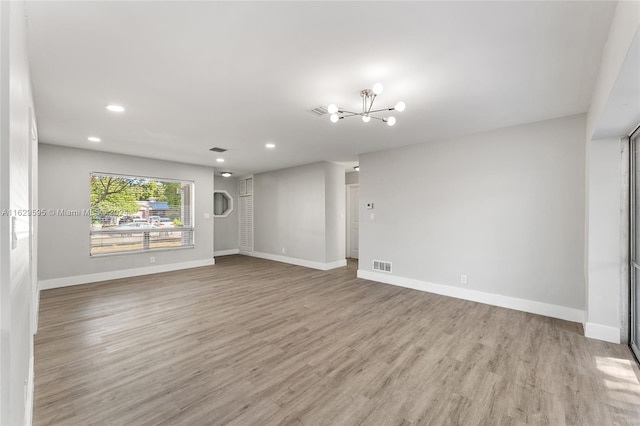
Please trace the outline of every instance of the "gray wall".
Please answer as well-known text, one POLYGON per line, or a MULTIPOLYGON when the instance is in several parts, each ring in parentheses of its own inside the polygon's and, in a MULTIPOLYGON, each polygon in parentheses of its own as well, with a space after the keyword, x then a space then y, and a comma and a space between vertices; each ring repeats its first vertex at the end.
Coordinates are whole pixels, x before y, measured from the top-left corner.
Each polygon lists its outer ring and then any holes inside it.
MULTIPOLYGON (((33 334, 36 325, 38 297, 35 284, 37 272, 32 265, 36 256, 33 252, 37 219, 26 215, 3 213, 0 217, 0 348, 0 425, 14 425, 31 424, 31 403, 33 395, 33 334)), ((24 2, 0 2, 0 97, 2 101, 0 105, 0 210, 26 210, 38 208, 33 198, 37 187, 33 182, 37 172, 33 166, 37 164, 37 142, 30 133, 31 126, 36 121, 29 121, 34 108, 27 52, 24 2)))
MULTIPOLYGON (((153 252, 156 266, 209 259, 213 258, 213 168, 86 150, 40 144, 39 189, 39 203, 42 209, 85 209, 89 207, 89 177, 91 172, 99 172, 165 178, 180 180, 191 180, 195 182, 195 248, 153 252), (203 217, 209 213, 209 220, 203 217)), ((38 269, 41 280, 67 277, 150 266, 150 253, 129 254, 95 257, 89 257, 89 217, 58 217, 46 216, 41 218, 38 237, 39 247, 38 269)))
POLYGON ((320 263, 327 263, 344 258, 344 169, 332 163, 322 162, 265 173, 254 175, 254 252, 282 256, 320 263))
POLYGON ((345 244, 346 238, 345 220, 346 208, 345 177, 344 167, 336 164, 326 162, 325 164, 325 223, 326 245, 326 254, 325 261, 328 263, 346 259, 346 254, 345 244))
POLYGON ((508 128, 450 140, 360 155, 360 269, 371 272, 373 259, 393 262, 393 275, 578 309, 584 309, 584 301, 585 153, 585 115, 580 115, 508 128), (460 284, 460 274, 468 274, 468 285, 460 284), (375 202, 375 210, 365 210, 366 202, 375 202))
POLYGON ((308 165, 254 175, 254 251, 320 262, 325 262, 325 207, 324 188, 325 184, 324 163, 316 163, 308 165))
POLYGON ((214 220, 214 247, 216 252, 227 250, 237 250, 239 246, 238 211, 238 179, 233 177, 225 178, 219 176, 215 176, 214 186, 215 190, 225 190, 233 199, 233 210, 225 217, 216 217, 214 220))

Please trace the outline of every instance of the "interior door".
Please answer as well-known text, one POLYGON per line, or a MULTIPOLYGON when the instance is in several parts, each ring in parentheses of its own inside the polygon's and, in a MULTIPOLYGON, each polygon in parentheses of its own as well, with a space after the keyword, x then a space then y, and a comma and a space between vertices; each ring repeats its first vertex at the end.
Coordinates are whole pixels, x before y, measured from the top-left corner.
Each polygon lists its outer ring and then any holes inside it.
POLYGON ((349 186, 350 195, 349 199, 350 219, 349 227, 350 237, 350 250, 349 257, 357 259, 359 256, 359 198, 359 186, 349 186))

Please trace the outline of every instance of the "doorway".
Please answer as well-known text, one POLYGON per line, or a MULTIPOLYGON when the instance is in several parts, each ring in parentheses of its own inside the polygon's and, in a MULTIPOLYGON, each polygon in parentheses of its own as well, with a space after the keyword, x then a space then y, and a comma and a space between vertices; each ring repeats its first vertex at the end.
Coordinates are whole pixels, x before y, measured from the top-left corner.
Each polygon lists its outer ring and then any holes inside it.
POLYGON ((347 245, 346 250, 348 258, 359 259, 359 185, 355 184, 351 185, 347 185, 347 203, 346 201, 347 209, 347 228, 346 232, 347 240, 347 245))

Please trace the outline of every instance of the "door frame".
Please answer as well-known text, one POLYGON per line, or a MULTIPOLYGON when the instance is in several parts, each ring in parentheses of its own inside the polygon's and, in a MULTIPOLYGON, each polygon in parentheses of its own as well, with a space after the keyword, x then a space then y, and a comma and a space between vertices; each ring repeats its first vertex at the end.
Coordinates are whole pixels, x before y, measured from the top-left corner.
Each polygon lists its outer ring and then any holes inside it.
POLYGON ((629 247, 629 260, 628 265, 629 271, 628 275, 629 281, 629 314, 629 326, 628 330, 629 334, 628 344, 631 352, 640 364, 640 342, 635 341, 634 331, 636 320, 636 316, 640 315, 640 312, 636 312, 634 308, 635 299, 637 298, 635 284, 636 278, 640 265, 636 260, 636 256, 640 249, 640 247, 636 247, 636 238, 635 234, 638 230, 636 229, 640 224, 636 223, 636 211, 640 206, 637 204, 640 200, 636 200, 636 176, 637 170, 640 164, 636 164, 635 155, 636 149, 640 147, 640 124, 630 135, 628 139, 629 147, 629 247))
POLYGON ((355 184, 346 184, 346 227, 345 231, 346 235, 346 258, 351 258, 351 247, 352 243, 351 238, 351 188, 355 187, 359 188, 359 183, 355 184))

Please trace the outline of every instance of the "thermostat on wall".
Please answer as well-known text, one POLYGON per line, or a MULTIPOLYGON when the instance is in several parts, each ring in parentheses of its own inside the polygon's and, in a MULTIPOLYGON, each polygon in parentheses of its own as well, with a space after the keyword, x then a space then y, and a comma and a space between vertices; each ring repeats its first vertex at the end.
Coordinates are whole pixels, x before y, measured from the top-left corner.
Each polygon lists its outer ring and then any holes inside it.
POLYGON ((367 203, 366 206, 367 209, 370 210, 374 209, 374 203, 367 203))

